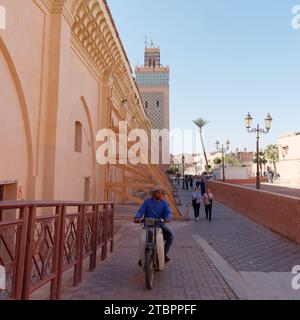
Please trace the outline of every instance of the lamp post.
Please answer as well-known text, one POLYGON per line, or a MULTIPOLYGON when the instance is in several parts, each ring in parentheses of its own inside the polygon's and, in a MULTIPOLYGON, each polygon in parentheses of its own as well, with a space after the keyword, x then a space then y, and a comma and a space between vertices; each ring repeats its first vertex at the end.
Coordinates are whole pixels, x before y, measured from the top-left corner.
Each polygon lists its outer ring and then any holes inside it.
POLYGON ((225 155, 226 151, 228 151, 229 150, 230 142, 231 141, 227 140, 224 148, 224 144, 222 144, 221 148, 220 146, 220 142, 218 141, 216 141, 216 147, 217 151, 221 151, 222 153, 222 161, 223 175, 223 179, 222 179, 224 183, 226 181, 225 176, 225 155))
POLYGON ((181 184, 180 183, 180 163, 176 163, 176 164, 178 171, 176 172, 177 180, 177 185, 181 184))
POLYGON ((185 157, 186 156, 182 155, 182 166, 183 170, 182 168, 183 172, 183 178, 182 185, 182 189, 185 189, 185 183, 184 179, 185 173, 185 157))
MULTIPOLYGON (((171 157, 170 161, 171 159, 170 163, 171 161, 171 168, 174 170, 175 169, 174 164, 175 164, 174 159, 174 155, 169 156, 171 157)), ((173 177, 174 178, 175 178, 176 172, 172 171, 174 172, 173 177)))
POLYGON ((239 162, 240 160, 240 151, 238 147, 236 149, 236 158, 239 162))
POLYGON ((245 125, 249 133, 256 133, 256 156, 257 163, 256 184, 256 188, 259 190, 261 186, 260 183, 260 162, 259 153, 260 151, 259 146, 260 134, 266 134, 270 131, 271 127, 272 121, 273 120, 269 112, 267 116, 265 119, 265 128, 261 128, 259 124, 257 124, 257 127, 251 128, 253 123, 253 119, 250 113, 249 112, 245 119, 245 125))

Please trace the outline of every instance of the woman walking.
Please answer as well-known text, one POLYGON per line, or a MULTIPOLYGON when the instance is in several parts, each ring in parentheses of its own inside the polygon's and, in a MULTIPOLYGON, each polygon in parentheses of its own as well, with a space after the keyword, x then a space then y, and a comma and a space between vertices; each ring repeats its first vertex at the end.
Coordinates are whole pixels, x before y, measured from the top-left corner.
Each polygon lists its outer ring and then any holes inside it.
POLYGON ((201 193, 199 189, 197 188, 195 188, 192 194, 192 203, 194 211, 195 221, 198 221, 199 219, 200 210, 201 202, 201 193))
POLYGON ((206 193, 204 193, 203 198, 204 206, 205 204, 206 219, 210 219, 208 220, 211 221, 212 212, 212 208, 214 197, 213 192, 212 194, 211 189, 208 188, 206 193))

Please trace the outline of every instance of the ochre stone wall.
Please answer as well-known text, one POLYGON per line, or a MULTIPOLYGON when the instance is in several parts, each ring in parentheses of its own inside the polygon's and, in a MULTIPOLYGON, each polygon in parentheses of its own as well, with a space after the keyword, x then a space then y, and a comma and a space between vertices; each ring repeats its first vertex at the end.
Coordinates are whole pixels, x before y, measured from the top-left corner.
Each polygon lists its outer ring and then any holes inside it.
MULTIPOLYGON (((180 216, 172 195, 171 187, 159 167, 150 165, 140 166, 130 164, 98 164, 96 160, 96 152, 101 142, 96 140, 97 132, 102 129, 111 129, 118 139, 118 121, 127 121, 128 131, 139 128, 144 129, 150 138, 151 124, 144 110, 141 96, 133 76, 131 67, 106 1, 100 0, 0 0, 7 13, 7 28, 0 31, 0 181, 1 191, 0 200, 61 200, 70 201, 91 200, 96 201, 111 200, 117 203, 141 203, 142 199, 138 195, 138 191, 147 191, 156 184, 161 184, 167 187, 170 204, 175 215, 180 216), (75 148, 75 136, 81 136, 81 151, 75 148), (80 123, 81 133, 75 135, 75 123, 80 123)), ((147 146, 149 156, 151 148, 147 146)))
POLYGON ((216 200, 244 215, 252 219, 258 223, 287 238, 300 244, 300 198, 290 197, 263 191, 254 190, 241 186, 212 181, 208 181, 208 186, 215 195, 216 200))
POLYGON ((5 191, 13 184, 21 190, 20 196, 15 191, 12 198, 7 191, 3 200, 84 200, 87 188, 90 200, 121 200, 119 196, 107 189, 106 182, 119 183, 124 179, 124 170, 96 164, 96 150, 99 144, 95 141, 98 130, 110 127, 114 113, 113 109, 121 114, 125 108, 128 119, 135 116, 135 120, 130 121, 130 128, 141 127, 150 130, 150 123, 144 111, 138 89, 132 76, 132 70, 105 0, 23 0, 1 0, 1 4, 7 9, 7 28, 0 31, 0 184, 5 186, 5 191), (75 122, 80 122, 82 126, 82 153, 74 152, 75 122), (123 103, 126 99, 126 109, 123 103))

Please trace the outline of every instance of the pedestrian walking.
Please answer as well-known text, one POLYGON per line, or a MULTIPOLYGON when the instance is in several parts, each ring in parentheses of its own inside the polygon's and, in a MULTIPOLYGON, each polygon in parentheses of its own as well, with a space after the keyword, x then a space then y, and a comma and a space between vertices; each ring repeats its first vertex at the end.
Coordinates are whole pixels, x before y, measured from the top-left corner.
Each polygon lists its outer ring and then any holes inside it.
POLYGON ((205 206, 206 220, 207 218, 210 222, 211 221, 212 213, 212 209, 214 197, 213 193, 211 191, 208 187, 207 192, 204 193, 203 198, 203 202, 205 206))
POLYGON ((268 179, 270 183, 273 183, 274 181, 274 173, 272 169, 270 168, 268 172, 268 179))
POLYGON ((185 178, 186 190, 189 190, 189 176, 186 175, 185 178))
POLYGON ((274 183, 274 172, 271 168, 270 173, 270 177, 271 183, 274 183))
POLYGON ((196 188, 200 188, 200 185, 201 181, 199 177, 200 176, 197 176, 196 183, 196 188))
POLYGON ((206 184, 204 179, 203 177, 200 181, 200 185, 201 195, 203 196, 205 194, 206 190, 206 184))
POLYGON ((193 177, 191 174, 189 179, 190 185, 190 187, 193 188, 193 177))
POLYGON ((192 194, 192 203, 194 211, 195 221, 199 221, 200 210, 201 202, 201 193, 199 189, 197 188, 195 188, 192 194))

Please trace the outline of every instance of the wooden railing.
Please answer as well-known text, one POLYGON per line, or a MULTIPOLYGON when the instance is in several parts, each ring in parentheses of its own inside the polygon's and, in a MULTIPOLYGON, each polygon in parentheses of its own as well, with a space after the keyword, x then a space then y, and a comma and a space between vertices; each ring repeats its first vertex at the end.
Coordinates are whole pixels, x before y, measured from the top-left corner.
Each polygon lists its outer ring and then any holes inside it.
POLYGON ((63 273, 68 270, 73 270, 73 285, 77 286, 81 282, 84 259, 89 259, 89 271, 95 270, 97 253, 101 249, 101 259, 104 260, 107 256, 107 248, 109 244, 111 253, 113 250, 114 204, 110 202, 0 202, 0 210, 2 218, 0 222, 0 265, 5 266, 6 276, 6 290, 0 290, 0 300, 7 299, 29 299, 31 294, 50 283, 49 299, 59 299, 61 295, 63 273))

